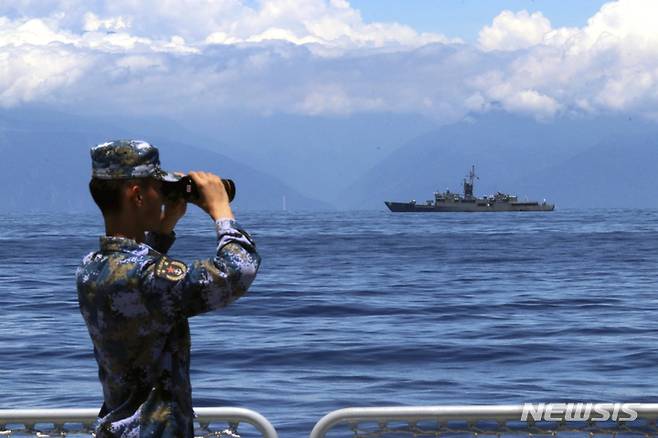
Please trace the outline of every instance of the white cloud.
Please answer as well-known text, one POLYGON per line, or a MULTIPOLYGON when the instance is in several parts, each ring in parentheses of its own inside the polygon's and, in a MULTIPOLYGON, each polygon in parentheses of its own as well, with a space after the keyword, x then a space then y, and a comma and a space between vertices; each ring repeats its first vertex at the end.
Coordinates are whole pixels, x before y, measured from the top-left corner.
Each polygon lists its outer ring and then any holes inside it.
POLYGON ((542 43, 545 37, 551 31, 551 25, 549 20, 543 16, 541 12, 537 12, 530 14, 524 10, 517 13, 507 10, 495 17, 491 26, 485 26, 480 32, 478 41, 481 48, 486 51, 499 50, 515 50, 527 48, 542 43))
POLYGON ((598 45, 601 49, 612 46, 622 46, 634 53, 648 51, 655 54, 658 41, 658 32, 656 32, 656 20, 658 16, 658 2, 651 0, 621 0, 605 4, 598 13, 588 20, 588 24, 578 36, 578 48, 582 50, 593 49, 598 45))
MULTIPOLYGON (((240 40, 233 37, 232 41, 237 42, 247 41, 246 42, 256 43, 271 40, 280 40, 289 42, 300 45, 304 44, 320 43, 324 42, 316 37, 310 36, 299 37, 289 30, 280 28, 270 28, 259 34, 250 36, 245 40, 240 40)), ((208 37, 205 41, 209 41, 208 37)))
MULTIPOLYGON (((456 41, 439 34, 416 32, 413 28, 396 23, 365 23, 359 13, 344 0, 261 0, 255 8, 240 0, 145 0, 139 2, 132 0, 120 0, 89 2, 84 0, 23 0, 21 8, 26 16, 45 17, 56 19, 66 28, 88 31, 125 31, 129 28, 133 35, 155 39, 165 39, 172 35, 179 35, 194 44, 203 42, 231 44, 236 42, 259 41, 270 39, 278 39, 300 44, 315 42, 343 47, 364 46, 381 46, 385 44, 396 44, 409 47, 416 47, 431 42, 443 42, 456 41)), ((0 4, 0 16, 4 7, 0 4)))
POLYGON ((400 23, 369 23, 345 0, 262 0, 252 7, 240 0, 205 0, 201 9, 198 0, 123 0, 86 2, 82 0, 22 0, 12 3, 15 18, 5 17, 0 3, 0 105, 8 106, 36 100, 79 107, 103 100, 105 110, 169 112, 239 110, 267 113, 342 114, 372 111, 418 112, 446 119, 458 118, 469 112, 487 111, 494 106, 544 119, 572 111, 592 113, 618 110, 654 116, 658 98, 658 33, 654 30, 658 17, 658 2, 651 0, 623 0, 607 3, 581 28, 553 28, 548 18, 536 11, 503 11, 481 30, 476 46, 431 33, 421 33, 400 23))
POLYGON ((510 110, 530 113, 539 118, 552 118, 560 108, 560 106, 555 99, 540 93, 535 90, 522 90, 504 98, 505 106, 510 110))
POLYGON ((0 106, 9 107, 25 102, 40 101, 56 103, 59 92, 75 85, 90 64, 90 60, 81 57, 76 53, 61 47, 34 47, 27 49, 20 49, 7 47, 0 51, 0 102, 0 106))
POLYGON ((298 109, 302 113, 313 115, 329 114, 336 115, 347 115, 357 111, 382 111, 386 109, 384 100, 380 98, 368 98, 352 97, 343 89, 338 85, 324 85, 316 89, 311 90, 308 94, 306 94, 298 109))
POLYGON ((552 28, 549 21, 540 14, 503 12, 480 33, 479 44, 484 51, 507 51, 511 54, 507 57, 500 52, 498 56, 508 60, 499 64, 497 69, 483 72, 474 79, 474 83, 491 99, 499 101, 510 111, 531 113, 540 118, 555 114, 568 108, 587 112, 616 111, 635 111, 648 114, 648 108, 658 104, 658 97, 655 91, 658 80, 658 34, 655 30, 655 24, 658 20, 658 3, 653 0, 621 0, 605 4, 582 28, 552 28))
MULTIPOLYGON (((382 98, 375 96, 359 96, 354 87, 342 85, 339 70, 329 71, 327 79, 340 85, 332 88, 326 83, 293 71, 293 81, 281 80, 288 89, 272 90, 272 83, 282 65, 306 62, 317 65, 325 57, 338 59, 353 50, 407 50, 432 42, 449 42, 447 38, 439 34, 418 33, 409 27, 394 23, 365 23, 358 12, 344 0, 267 0, 252 8, 237 0, 207 0, 202 9, 196 0, 147 0, 140 2, 125 0, 89 3, 81 0, 41 1, 21 0, 20 5, 26 18, 0 18, 0 47, 14 47, 19 55, 2 53, 5 67, 0 105, 9 105, 56 96, 79 104, 86 90, 91 101, 100 97, 124 109, 130 100, 161 98, 162 104, 148 108, 170 108, 176 94, 178 109, 186 107, 181 101, 208 100, 202 103, 191 103, 190 107, 233 105, 265 111, 287 110, 312 113, 343 113, 372 110, 381 105, 382 98), (309 45, 309 49, 293 51, 277 42, 309 45), (228 46, 228 52, 215 49, 216 45, 228 46), (261 93, 250 95, 246 89, 258 89, 261 93), (38 53, 49 53, 41 58, 32 56, 38 53), (25 72, 32 69, 33 73, 26 79, 25 72), (62 76, 68 70, 76 73, 62 76), (192 59, 180 55, 196 55, 192 59), (238 95, 241 90, 248 98, 238 95)), ((135 104, 134 109, 146 108, 135 104)))
POLYGON ((240 39, 230 36, 227 33, 219 31, 220 32, 214 32, 207 36, 204 43, 211 44, 224 44, 228 45, 235 44, 242 42, 240 39))
POLYGON ((5 17, 0 17, 0 47, 9 46, 17 47, 24 46, 44 46, 56 42, 68 44, 75 42, 75 36, 67 32, 58 32, 54 30, 42 19, 32 19, 11 21, 5 17))
POLYGON ((101 19, 93 13, 89 12, 85 14, 83 28, 86 31, 93 32, 101 30, 110 31, 119 31, 124 30, 130 27, 130 20, 122 17, 113 17, 105 19, 101 19))
POLYGON ((51 28, 46 21, 39 19, 10 20, 0 16, 0 106, 7 107, 33 101, 55 102, 58 91, 74 85, 91 63, 90 59, 75 47, 76 36, 68 32, 60 32, 51 28))
POLYGON ((658 95, 658 70, 654 70, 653 72, 640 69, 628 69, 619 72, 606 81, 603 88, 596 97, 598 101, 604 105, 614 109, 622 110, 626 110, 633 107, 633 105, 649 98, 657 101, 658 95))

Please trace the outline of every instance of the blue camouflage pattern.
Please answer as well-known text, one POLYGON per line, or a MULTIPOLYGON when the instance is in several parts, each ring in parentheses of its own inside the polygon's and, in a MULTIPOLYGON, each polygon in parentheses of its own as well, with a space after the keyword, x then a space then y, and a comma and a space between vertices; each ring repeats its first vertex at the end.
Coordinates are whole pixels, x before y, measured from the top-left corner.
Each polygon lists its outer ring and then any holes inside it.
POLYGON ((193 437, 193 416, 190 379, 190 332, 187 318, 226 306, 246 293, 260 266, 260 259, 252 238, 233 220, 217 220, 216 225, 218 240, 216 255, 212 258, 194 261, 190 266, 165 255, 175 240, 175 234, 167 235, 147 233, 144 244, 124 237, 106 236, 100 238, 100 250, 89 254, 84 258, 76 273, 79 306, 92 340, 104 397, 96 432, 96 437, 193 437))
POLYGON ((180 177, 161 169, 158 148, 142 140, 115 140, 97 145, 90 150, 92 162, 92 177, 99 179, 125 179, 150 177, 173 182, 178 181, 180 177))

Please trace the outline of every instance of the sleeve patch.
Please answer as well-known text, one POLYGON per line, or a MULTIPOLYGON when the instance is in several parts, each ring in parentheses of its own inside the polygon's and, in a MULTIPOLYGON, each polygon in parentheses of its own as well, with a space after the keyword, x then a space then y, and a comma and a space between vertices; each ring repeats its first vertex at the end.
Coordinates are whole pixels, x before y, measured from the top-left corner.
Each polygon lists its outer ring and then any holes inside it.
POLYGON ((155 268, 155 272, 156 276, 172 281, 178 281, 184 278, 188 270, 188 269, 185 263, 163 256, 157 263, 155 268))

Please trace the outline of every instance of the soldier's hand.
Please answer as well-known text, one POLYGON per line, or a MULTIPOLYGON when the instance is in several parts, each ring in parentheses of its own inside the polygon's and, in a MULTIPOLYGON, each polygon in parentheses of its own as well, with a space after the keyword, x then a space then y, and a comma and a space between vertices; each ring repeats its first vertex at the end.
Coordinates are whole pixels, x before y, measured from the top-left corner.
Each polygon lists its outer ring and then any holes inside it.
POLYGON ((234 219, 229 203, 229 199, 223 184, 219 176, 206 172, 190 172, 189 175, 195 183, 199 192, 199 199, 193 203, 201 208, 215 220, 222 218, 234 219))

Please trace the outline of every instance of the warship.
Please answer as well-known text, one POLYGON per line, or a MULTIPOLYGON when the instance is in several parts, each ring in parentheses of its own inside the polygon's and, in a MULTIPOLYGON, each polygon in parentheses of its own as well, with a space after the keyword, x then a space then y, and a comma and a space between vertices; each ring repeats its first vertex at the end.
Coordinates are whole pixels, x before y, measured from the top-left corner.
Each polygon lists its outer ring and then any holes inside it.
POLYGON ((541 203, 533 201, 519 201, 517 196, 499 192, 490 196, 477 198, 473 193, 475 178, 479 179, 475 173, 475 166, 472 166, 469 173, 463 182, 463 195, 448 191, 434 193, 434 200, 427 200, 425 204, 417 204, 415 200, 408 202, 401 202, 385 201, 386 206, 393 212, 495 212, 528 211, 541 212, 554 210, 554 204, 548 204, 545 200, 541 203))

